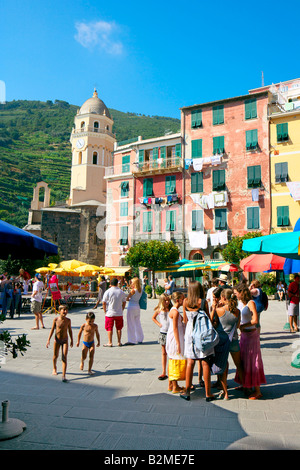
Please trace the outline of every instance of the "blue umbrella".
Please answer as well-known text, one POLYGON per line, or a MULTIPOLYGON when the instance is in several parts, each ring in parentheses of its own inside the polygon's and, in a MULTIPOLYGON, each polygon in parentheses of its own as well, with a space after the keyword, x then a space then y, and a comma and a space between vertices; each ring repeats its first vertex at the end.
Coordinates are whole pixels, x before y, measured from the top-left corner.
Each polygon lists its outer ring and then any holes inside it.
POLYGON ((58 255, 58 247, 54 244, 12 225, 0 220, 0 259, 7 259, 10 255, 12 259, 43 259, 45 256, 58 255))
POLYGON ((272 253, 279 256, 293 259, 300 260, 300 232, 294 232, 278 233, 250 239, 244 240, 242 247, 243 251, 253 253, 259 253, 263 254, 272 253))
MULTIPOLYGON (((300 272, 300 260, 286 258, 283 269, 285 275, 290 275, 288 274, 296 273, 300 272)), ((295 225, 293 232, 300 232, 300 217, 295 225)))

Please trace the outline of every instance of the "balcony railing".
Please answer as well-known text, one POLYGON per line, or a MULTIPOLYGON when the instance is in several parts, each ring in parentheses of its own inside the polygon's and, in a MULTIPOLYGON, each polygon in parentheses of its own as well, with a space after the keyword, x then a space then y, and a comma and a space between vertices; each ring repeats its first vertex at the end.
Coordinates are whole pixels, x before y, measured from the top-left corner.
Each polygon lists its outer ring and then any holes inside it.
POLYGON ((87 133, 92 133, 105 134, 115 138, 115 134, 114 134, 108 130, 103 128, 95 128, 92 126, 86 126, 79 129, 73 129, 72 133, 76 135, 87 133))
POLYGON ((133 173, 150 173, 154 172, 158 170, 166 172, 170 170, 177 170, 183 168, 183 159, 180 157, 174 156, 172 157, 163 159, 161 158, 148 160, 141 162, 136 162, 133 166, 133 173))

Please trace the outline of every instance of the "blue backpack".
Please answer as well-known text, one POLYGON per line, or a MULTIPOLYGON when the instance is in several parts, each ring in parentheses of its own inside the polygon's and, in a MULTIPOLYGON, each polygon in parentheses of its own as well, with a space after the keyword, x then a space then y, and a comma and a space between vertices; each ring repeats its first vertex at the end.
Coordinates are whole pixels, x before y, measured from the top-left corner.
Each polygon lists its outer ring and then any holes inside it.
POLYGON ((200 351, 203 353, 217 345, 219 342, 219 336, 217 332, 213 327, 209 317, 203 309, 203 303, 197 314, 194 318, 193 323, 192 340, 193 344, 193 348, 195 356, 199 356, 200 351))

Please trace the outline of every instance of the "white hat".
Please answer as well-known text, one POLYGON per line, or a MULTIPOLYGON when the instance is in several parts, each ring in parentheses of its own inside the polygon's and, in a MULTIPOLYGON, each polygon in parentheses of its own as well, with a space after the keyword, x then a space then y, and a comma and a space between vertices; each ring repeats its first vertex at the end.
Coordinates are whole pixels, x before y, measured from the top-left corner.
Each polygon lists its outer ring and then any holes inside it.
POLYGON ((221 274, 217 279, 221 281, 226 282, 228 281, 228 278, 226 274, 221 274))

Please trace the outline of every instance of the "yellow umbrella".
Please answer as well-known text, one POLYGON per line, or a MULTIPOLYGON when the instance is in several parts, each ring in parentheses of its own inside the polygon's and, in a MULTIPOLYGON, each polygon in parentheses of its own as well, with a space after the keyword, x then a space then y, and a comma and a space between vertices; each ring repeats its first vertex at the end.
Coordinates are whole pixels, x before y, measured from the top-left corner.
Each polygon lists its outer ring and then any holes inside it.
POLYGON ((71 260, 69 260, 60 262, 57 268, 63 268, 67 271, 71 271, 78 267, 86 264, 86 263, 73 259, 71 260))
POLYGON ((101 271, 101 267, 95 265, 85 264, 83 265, 78 267, 73 270, 78 273, 80 274, 78 275, 85 276, 89 276, 93 275, 94 272, 99 272, 101 271))
POLYGON ((103 267, 100 267, 100 271, 99 269, 100 274, 108 274, 116 272, 113 270, 115 269, 103 267))
POLYGON ((55 263, 49 263, 48 266, 50 269, 51 271, 51 269, 55 269, 58 265, 55 263))
POLYGON ((35 271, 38 273, 45 274, 50 271, 49 267, 39 267, 41 268, 37 268, 35 271))
POLYGON ((75 270, 68 270, 62 267, 58 267, 54 269, 51 271, 59 275, 66 276, 79 276, 79 272, 78 274, 75 270))

